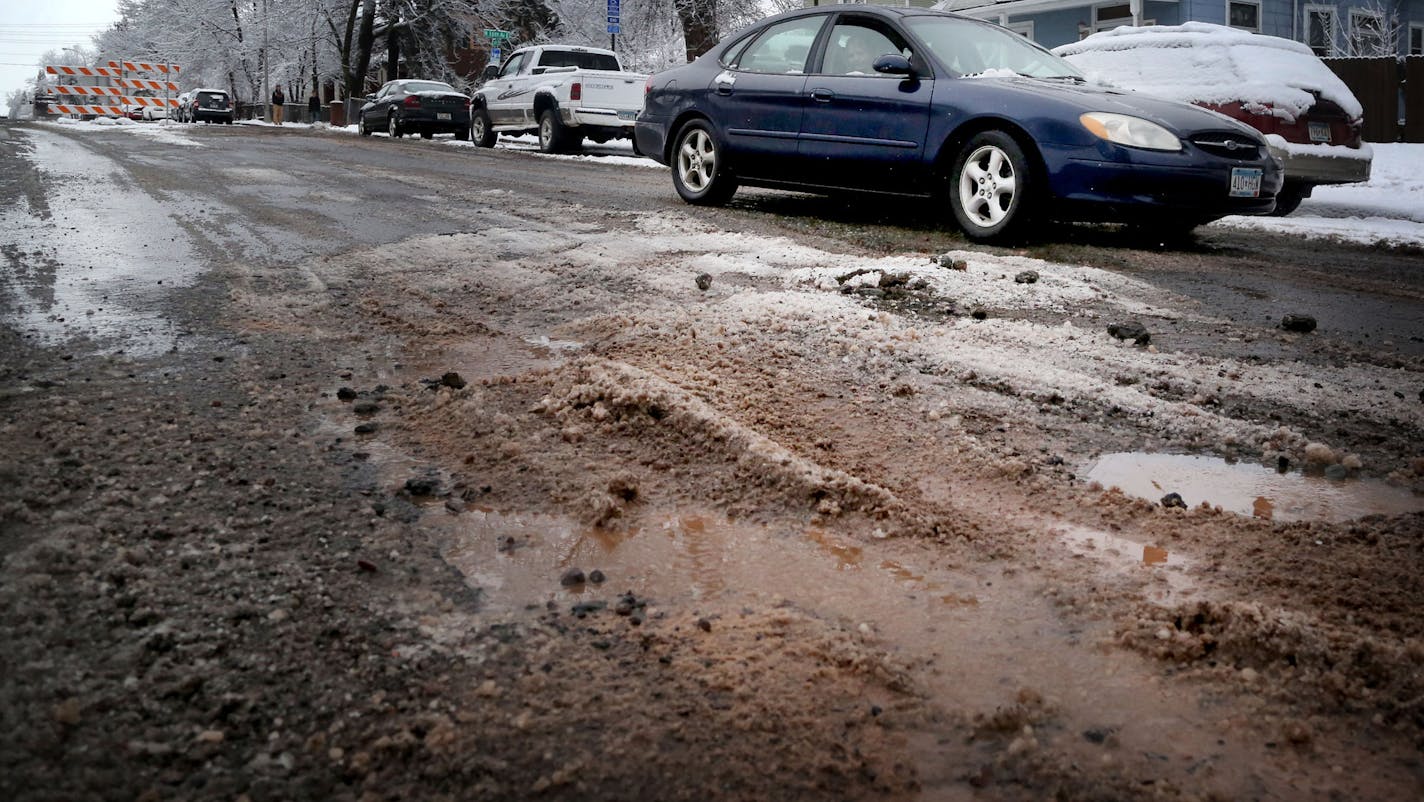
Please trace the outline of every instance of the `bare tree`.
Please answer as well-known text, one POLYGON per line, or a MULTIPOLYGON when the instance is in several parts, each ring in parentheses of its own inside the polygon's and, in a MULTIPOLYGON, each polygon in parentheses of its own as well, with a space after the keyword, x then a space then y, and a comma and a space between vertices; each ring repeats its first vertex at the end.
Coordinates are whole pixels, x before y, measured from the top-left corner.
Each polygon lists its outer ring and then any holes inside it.
POLYGON ((1345 44, 1345 55, 1352 57, 1390 57, 1397 56, 1408 29, 1407 23, 1401 19, 1398 0, 1371 0, 1361 7, 1351 8, 1345 44))

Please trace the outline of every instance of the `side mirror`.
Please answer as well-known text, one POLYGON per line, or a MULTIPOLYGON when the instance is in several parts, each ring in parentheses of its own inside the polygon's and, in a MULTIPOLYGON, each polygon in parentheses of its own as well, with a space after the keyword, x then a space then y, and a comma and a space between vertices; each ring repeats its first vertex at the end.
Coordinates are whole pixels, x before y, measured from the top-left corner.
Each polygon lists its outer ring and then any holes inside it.
POLYGON ((885 54, 876 59, 873 65, 874 72, 890 75, 900 75, 909 76, 913 74, 913 68, 908 58, 899 54, 885 54))
POLYGON ((375 95, 367 95, 363 97, 363 101, 367 103, 375 102, 375 95))
POLYGON ((487 65, 482 74, 482 79, 486 81, 491 80, 497 77, 499 73, 499 65, 494 64, 487 65))

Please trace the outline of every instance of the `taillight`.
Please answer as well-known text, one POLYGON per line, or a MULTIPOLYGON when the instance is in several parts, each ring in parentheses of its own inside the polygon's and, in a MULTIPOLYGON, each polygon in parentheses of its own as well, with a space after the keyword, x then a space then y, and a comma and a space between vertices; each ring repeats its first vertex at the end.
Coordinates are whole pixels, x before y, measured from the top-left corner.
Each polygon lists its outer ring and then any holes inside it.
POLYGON ((653 76, 650 75, 645 83, 645 95, 650 94, 653 87, 653 76))
POLYGON ((422 105, 419 96, 412 95, 405 98, 404 102, 404 106, 408 108, 418 108, 422 105))
POLYGON ((472 99, 466 98, 464 102, 464 106, 467 113, 471 109, 472 103, 472 99))
POLYGON ((581 100, 581 82, 573 82, 570 87, 570 100, 581 100))

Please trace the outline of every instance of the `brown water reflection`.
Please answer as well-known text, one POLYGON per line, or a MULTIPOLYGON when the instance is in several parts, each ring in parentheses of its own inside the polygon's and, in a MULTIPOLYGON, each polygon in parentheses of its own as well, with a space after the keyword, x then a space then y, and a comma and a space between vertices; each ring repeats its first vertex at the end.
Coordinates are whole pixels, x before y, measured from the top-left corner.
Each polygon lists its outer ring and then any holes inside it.
POLYGON ((1282 522, 1303 521, 1339 522, 1373 514, 1395 515, 1424 510, 1424 497, 1374 479, 1333 480, 1296 473, 1282 474, 1266 466, 1249 463, 1230 463, 1215 457, 1165 454, 1119 453, 1102 456, 1087 474, 1087 478, 1137 497, 1157 502, 1166 491, 1180 494, 1189 508, 1205 503, 1237 514, 1282 522))

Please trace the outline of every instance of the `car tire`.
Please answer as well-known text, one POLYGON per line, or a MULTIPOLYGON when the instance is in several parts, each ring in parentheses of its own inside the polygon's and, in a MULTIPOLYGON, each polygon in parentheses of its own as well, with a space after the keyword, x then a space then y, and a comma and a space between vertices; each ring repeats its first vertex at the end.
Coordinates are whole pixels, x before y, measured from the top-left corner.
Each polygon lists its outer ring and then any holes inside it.
POLYGON ((710 124, 702 120, 694 120, 679 130, 670 160, 674 186, 678 193, 687 203, 695 205, 720 206, 728 202, 737 189, 737 182, 725 163, 724 152, 710 124))
POLYGON ((397 139, 402 137, 404 133, 401 129, 397 115, 393 113, 388 115, 387 126, 388 135, 393 139, 397 139))
POLYGON ((1032 216, 1035 185, 1031 162, 1015 139, 1002 131, 991 130, 977 134, 967 142, 956 159, 950 176, 949 201, 957 222, 968 238, 975 241, 987 241, 1008 238, 1023 230, 1032 216))
POLYGON ((492 147, 497 143, 498 134, 494 131, 486 109, 480 108, 475 111, 472 117, 470 135, 476 146, 488 148, 492 147))
POLYGON ((560 119, 557 109, 547 109, 540 114, 538 136, 540 150, 545 153, 559 153, 565 150, 567 137, 566 130, 560 119))
POLYGON ((1294 184, 1285 184, 1276 196, 1276 204, 1270 215, 1275 216, 1286 216, 1296 211, 1305 197, 1310 195, 1310 187, 1294 184))
POLYGON ((367 122, 364 116, 363 116, 358 119, 358 132, 360 136, 367 137, 372 135, 372 130, 368 127, 367 122))

